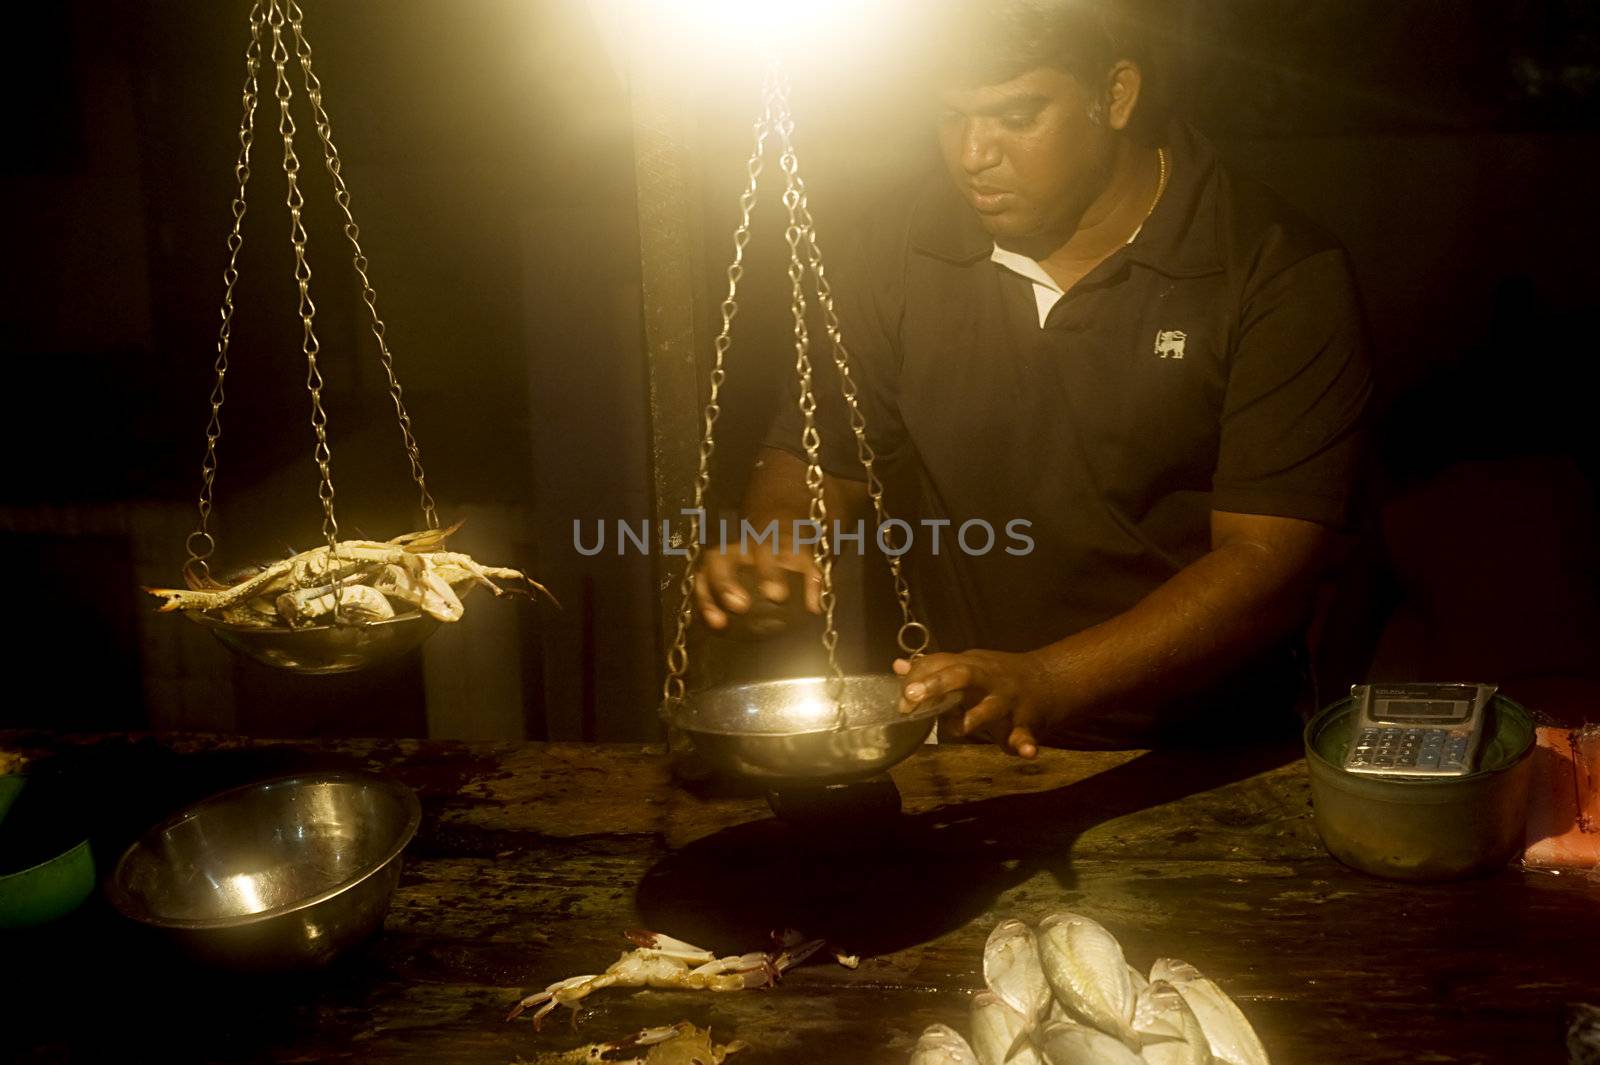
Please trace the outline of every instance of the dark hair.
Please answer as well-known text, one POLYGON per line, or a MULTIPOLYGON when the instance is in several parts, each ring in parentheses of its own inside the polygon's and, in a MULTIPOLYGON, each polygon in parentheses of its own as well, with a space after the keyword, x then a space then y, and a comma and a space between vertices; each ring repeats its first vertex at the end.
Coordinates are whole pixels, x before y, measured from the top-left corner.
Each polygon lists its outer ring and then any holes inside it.
POLYGON ((1141 97, 1135 120, 1143 129, 1156 129, 1165 123, 1168 55, 1173 38, 1169 0, 939 0, 940 14, 936 30, 935 67, 942 81, 984 85, 1004 81, 1038 67, 1055 67, 1072 75, 1093 94, 1104 92, 1106 77, 1114 63, 1125 58, 1139 64, 1142 76, 1141 97))

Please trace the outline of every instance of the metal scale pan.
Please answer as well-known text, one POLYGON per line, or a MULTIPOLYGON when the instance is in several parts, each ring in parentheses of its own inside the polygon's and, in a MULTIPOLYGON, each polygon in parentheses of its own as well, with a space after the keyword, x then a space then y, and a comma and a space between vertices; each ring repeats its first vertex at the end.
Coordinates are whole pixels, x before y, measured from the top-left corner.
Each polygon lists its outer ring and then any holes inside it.
POLYGON ((319 675, 352 672, 401 656, 421 645, 442 622, 418 612, 373 622, 270 629, 230 624, 199 614, 185 615, 212 632, 216 639, 231 650, 269 666, 306 675, 319 675))
POLYGON ((848 783, 871 778, 906 758, 925 742, 938 716, 960 703, 956 692, 907 714, 898 708, 902 679, 889 674, 845 675, 837 709, 842 712, 843 724, 835 723, 836 708, 825 677, 789 678, 718 688, 690 695, 672 717, 674 725, 693 739, 696 750, 721 772, 780 788, 786 785, 848 783))

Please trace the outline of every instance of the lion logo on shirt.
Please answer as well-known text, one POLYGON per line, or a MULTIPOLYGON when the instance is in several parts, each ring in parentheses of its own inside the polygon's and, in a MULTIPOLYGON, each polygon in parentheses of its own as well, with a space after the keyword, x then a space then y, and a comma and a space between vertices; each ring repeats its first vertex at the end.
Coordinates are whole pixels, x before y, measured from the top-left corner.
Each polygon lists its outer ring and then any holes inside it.
POLYGON ((1157 333, 1154 346, 1154 354, 1161 358, 1184 359, 1187 335, 1184 331, 1174 330, 1164 330, 1157 333))

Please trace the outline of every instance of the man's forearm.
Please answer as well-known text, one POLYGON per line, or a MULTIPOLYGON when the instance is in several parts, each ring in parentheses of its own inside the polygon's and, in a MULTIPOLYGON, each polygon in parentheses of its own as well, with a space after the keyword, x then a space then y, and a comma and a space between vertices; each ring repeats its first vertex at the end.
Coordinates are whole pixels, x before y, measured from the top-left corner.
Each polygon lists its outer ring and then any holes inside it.
MULTIPOLYGON (((744 518, 759 529, 776 520, 783 543, 788 544, 795 522, 810 520, 812 495, 805 482, 806 463, 783 449, 767 447, 761 450, 747 488, 742 510, 744 518)), ((823 489, 828 521, 849 524, 866 512, 869 497, 863 483, 825 475, 823 489)))
POLYGON ((1268 537, 1243 536, 1227 540, 1175 575, 1127 612, 1034 652, 1056 701, 1051 717, 1064 724, 1102 709, 1138 711, 1214 683, 1293 632, 1309 615, 1316 587, 1335 549, 1330 535, 1306 523, 1295 523, 1306 528, 1268 537))

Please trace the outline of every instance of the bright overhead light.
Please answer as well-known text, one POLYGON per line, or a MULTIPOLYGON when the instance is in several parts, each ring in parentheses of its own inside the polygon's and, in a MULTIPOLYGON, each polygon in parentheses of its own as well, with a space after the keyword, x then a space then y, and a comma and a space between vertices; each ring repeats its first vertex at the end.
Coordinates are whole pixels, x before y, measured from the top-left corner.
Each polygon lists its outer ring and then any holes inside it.
POLYGON ((713 43, 736 50, 782 50, 797 45, 811 49, 826 46, 832 48, 853 48, 881 23, 888 8, 896 6, 896 0, 634 0, 638 8, 652 8, 648 13, 702 43, 713 43))

